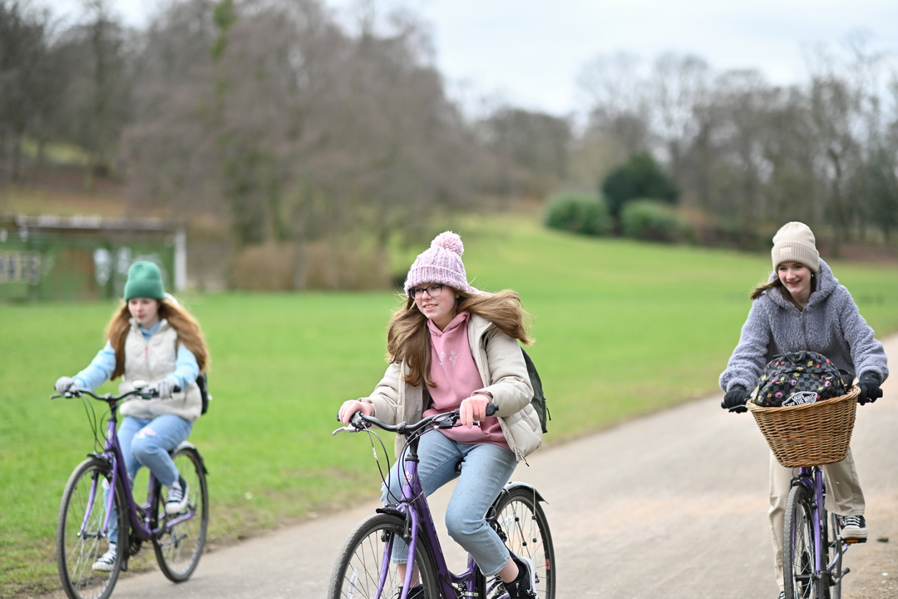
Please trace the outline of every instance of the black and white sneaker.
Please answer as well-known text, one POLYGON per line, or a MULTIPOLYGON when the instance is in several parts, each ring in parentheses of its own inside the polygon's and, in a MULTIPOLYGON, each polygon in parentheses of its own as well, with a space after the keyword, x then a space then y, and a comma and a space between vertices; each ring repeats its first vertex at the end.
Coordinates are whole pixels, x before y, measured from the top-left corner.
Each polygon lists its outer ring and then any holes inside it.
MULTIPOLYGON (((421 584, 410 588, 407 595, 407 599, 424 599, 424 591, 423 584, 421 584)), ((395 597, 398 599, 402 598, 402 593, 403 587, 399 587, 395 597)))
POLYGON ((189 488, 185 480, 179 475, 178 479, 168 490, 165 510, 167 514, 176 514, 184 511, 188 503, 188 494, 189 488))
POLYGON ((520 558, 514 557, 512 558, 518 567, 519 571, 515 581, 504 583, 509 599, 536 599, 535 587, 536 585, 534 572, 531 559, 524 557, 520 558))
POLYGON ((92 565, 92 569, 98 571, 103 571, 108 572, 112 570, 116 557, 116 552, 117 548, 115 543, 110 543, 107 551, 92 565))
POLYGON ((867 533, 866 524, 864 516, 843 516, 841 519, 841 535, 844 540, 850 542, 864 542, 867 538, 867 533))

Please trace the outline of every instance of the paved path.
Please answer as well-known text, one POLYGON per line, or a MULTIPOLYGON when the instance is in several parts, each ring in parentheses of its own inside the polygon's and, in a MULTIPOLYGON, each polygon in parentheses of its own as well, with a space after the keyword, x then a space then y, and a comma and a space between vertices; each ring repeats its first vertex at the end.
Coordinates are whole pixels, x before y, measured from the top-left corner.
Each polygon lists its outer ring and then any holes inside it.
MULTIPOLYGON (((541 450, 529 458, 530 467, 520 465, 513 478, 535 484, 550 503, 546 508, 555 540, 559 598, 686 599, 775 598, 778 591, 772 573, 772 551, 766 516, 769 451, 750 414, 728 414, 719 409, 719 394, 581 439, 541 450)), ((186 583, 173 586, 158 571, 121 580, 114 594, 115 599, 258 598, 323 598, 337 550, 353 527, 376 506, 372 503, 205 555, 194 577, 186 583)), ((866 495, 870 543, 851 549, 845 560, 852 570, 842 592, 846 599, 898 598, 898 373, 884 385, 886 400, 860 408, 852 445, 866 495)), ((886 342, 892 365, 898 365, 897 336, 886 342)), ((448 494, 444 489, 435 495, 435 514, 442 514, 448 494)))

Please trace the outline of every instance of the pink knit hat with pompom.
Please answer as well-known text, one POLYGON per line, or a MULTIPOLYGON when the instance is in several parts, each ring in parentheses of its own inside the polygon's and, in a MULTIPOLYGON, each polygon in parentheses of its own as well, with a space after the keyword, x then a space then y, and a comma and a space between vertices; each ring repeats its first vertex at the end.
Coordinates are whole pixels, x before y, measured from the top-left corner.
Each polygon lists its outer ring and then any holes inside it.
POLYGON ((469 287, 464 266, 461 259, 464 249, 461 239, 458 235, 449 230, 438 235, 431 243, 430 248, 419 254, 408 272, 404 287, 406 294, 412 288, 424 283, 440 283, 462 291, 468 290, 469 287))

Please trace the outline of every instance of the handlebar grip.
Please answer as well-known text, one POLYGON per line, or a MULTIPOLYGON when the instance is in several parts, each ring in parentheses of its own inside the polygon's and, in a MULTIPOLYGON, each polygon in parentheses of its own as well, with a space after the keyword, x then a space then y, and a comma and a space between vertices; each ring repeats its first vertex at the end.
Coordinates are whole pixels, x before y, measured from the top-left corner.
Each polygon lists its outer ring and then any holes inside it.
POLYGON ((359 410, 353 414, 350 420, 350 424, 358 429, 368 428, 369 424, 364 418, 363 413, 359 410))
POLYGON ((486 407, 486 414, 489 418, 489 416, 493 416, 499 409, 498 405, 493 403, 488 403, 486 407))

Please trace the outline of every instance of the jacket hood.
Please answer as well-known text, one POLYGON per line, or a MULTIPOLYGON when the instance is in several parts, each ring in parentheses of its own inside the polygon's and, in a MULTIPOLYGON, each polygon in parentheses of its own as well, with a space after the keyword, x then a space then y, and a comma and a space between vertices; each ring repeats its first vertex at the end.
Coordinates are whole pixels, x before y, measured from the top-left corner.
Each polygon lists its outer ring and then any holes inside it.
MULTIPOLYGON (((818 272, 815 276, 816 280, 816 288, 811 294, 807 305, 810 306, 822 302, 838 288, 839 282, 826 262, 820 258, 820 267, 818 272)), ((776 305, 782 308, 794 307, 793 304, 782 295, 780 288, 768 290, 764 292, 776 305)), ((770 274, 768 282, 772 283, 779 277, 775 271, 770 274)))

